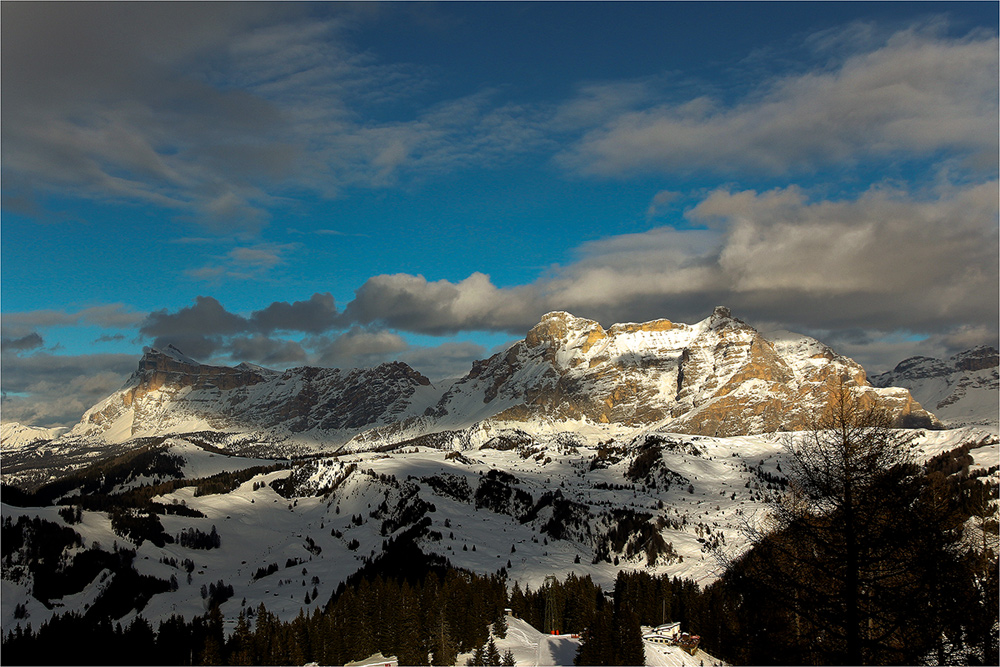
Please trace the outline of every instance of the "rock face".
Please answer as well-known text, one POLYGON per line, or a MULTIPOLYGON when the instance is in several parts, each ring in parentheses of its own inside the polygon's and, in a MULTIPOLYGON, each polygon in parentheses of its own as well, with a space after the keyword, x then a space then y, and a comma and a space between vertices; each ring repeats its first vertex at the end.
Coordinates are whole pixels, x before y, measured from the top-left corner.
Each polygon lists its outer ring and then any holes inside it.
MULTIPOLYGON (((246 364, 230 368, 201 364, 173 348, 147 351, 124 388, 88 411, 67 438, 96 438, 117 444, 133 438, 209 431, 243 435, 257 443, 299 442, 310 448, 328 449, 350 443, 350 447, 367 449, 441 431, 466 428, 485 421, 509 422, 613 424, 625 428, 655 428, 681 433, 727 436, 806 428, 825 410, 828 391, 842 380, 868 399, 888 404, 902 425, 929 425, 937 423, 905 389, 875 388, 866 383, 864 368, 811 338, 786 332, 764 335, 720 307, 703 321, 689 325, 661 319, 643 323, 616 324, 605 330, 599 323, 562 312, 549 313, 518 342, 504 352, 474 363, 468 375, 440 390, 406 364, 395 362, 368 369, 346 371, 304 367, 281 372, 246 364)), ((986 362, 971 356, 962 363, 974 365, 986 362)))
POLYGON ((858 392, 889 405, 901 423, 932 426, 936 421, 904 390, 869 387, 862 367, 809 337, 783 332, 767 338, 720 306, 705 320, 691 326, 661 319, 641 324, 616 324, 606 331, 596 322, 561 312, 549 313, 519 342, 505 352, 475 364, 470 374, 452 386, 430 414, 440 419, 471 412, 478 400, 481 414, 492 412, 497 420, 583 420, 640 427, 660 422, 671 431, 718 436, 747 434, 806 428, 825 407, 828 391, 843 378, 858 392))
POLYGON ((892 385, 906 388, 925 405, 931 409, 947 424, 953 426, 975 425, 996 428, 1000 419, 1000 374, 998 368, 1000 357, 996 348, 991 346, 979 346, 957 354, 945 360, 919 356, 909 358, 901 362, 891 371, 875 376, 871 380, 873 385, 882 387, 892 385))

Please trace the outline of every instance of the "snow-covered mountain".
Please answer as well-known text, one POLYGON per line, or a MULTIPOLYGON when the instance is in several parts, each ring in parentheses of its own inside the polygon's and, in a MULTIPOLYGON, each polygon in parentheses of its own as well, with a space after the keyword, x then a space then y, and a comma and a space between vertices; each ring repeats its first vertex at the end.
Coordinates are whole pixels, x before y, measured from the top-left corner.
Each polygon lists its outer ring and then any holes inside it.
POLYGON ((5 422, 0 425, 0 440, 3 444, 4 451, 19 449, 40 443, 51 441, 66 431, 67 429, 59 427, 55 428, 46 428, 30 426, 15 422, 5 422))
POLYGON ((123 388, 91 408, 70 432, 49 442, 38 442, 54 463, 62 455, 104 445, 120 445, 136 439, 186 434, 212 434, 212 442, 231 452, 268 456, 383 448, 428 435, 511 424, 545 426, 551 431, 574 429, 604 430, 616 436, 653 428, 672 432, 716 436, 745 435, 806 428, 825 409, 829 389, 844 379, 855 391, 890 406, 901 424, 930 427, 937 423, 905 389, 869 386, 863 367, 810 337, 784 332, 764 335, 720 307, 709 317, 693 325, 662 320, 614 325, 606 330, 599 323, 562 312, 549 313, 517 343, 488 359, 475 362, 466 377, 437 386, 403 362, 386 363, 374 368, 348 371, 303 367, 280 372, 245 363, 235 367, 203 365, 174 348, 147 351, 123 388))
POLYGON ((872 377, 870 382, 877 387, 897 386, 907 388, 913 396, 949 426, 977 425, 991 427, 996 431, 1000 416, 1000 380, 998 350, 990 346, 979 346, 955 355, 946 360, 920 356, 912 357, 901 362, 891 371, 872 377))
POLYGON ((81 421, 67 434, 66 438, 99 438, 115 444, 134 438, 205 431, 242 434, 251 433, 263 441, 324 442, 338 446, 358 432, 417 414, 437 397, 427 379, 402 362, 388 363, 369 369, 343 370, 303 367, 280 372, 245 363, 235 367, 214 366, 198 363, 171 346, 163 350, 148 350, 123 388, 86 412, 81 421))
MULTIPOLYGON (((437 386, 401 362, 363 370, 299 368, 281 372, 246 364, 230 367, 201 364, 173 348, 148 351, 122 389, 90 409, 68 434, 35 433, 4 426, 3 479, 31 490, 56 481, 36 496, 6 495, 1 513, 32 535, 52 523, 72 529, 60 557, 74 573, 72 586, 45 587, 55 564, 32 560, 28 546, 7 552, 0 584, 2 624, 39 623, 61 611, 107 608, 105 600, 125 598, 123 625, 138 612, 153 622, 179 613, 188 618, 206 612, 211 587, 233 587, 220 609, 230 625, 241 611, 261 604, 284 620, 322 604, 342 582, 405 533, 425 551, 482 574, 504 568, 511 580, 538 588, 550 574, 574 571, 608 587, 623 568, 708 581, 718 576, 717 547, 735 554, 747 545, 743 526, 786 489, 784 445, 825 408, 827 390, 844 379, 857 392, 889 403, 905 426, 937 423, 904 389, 870 387, 863 368, 814 339, 786 332, 763 334, 719 308, 710 317, 691 326, 665 320, 609 327, 561 312, 551 313, 508 350, 475 364, 464 378, 437 386), (54 496, 86 494, 79 513, 51 503, 54 496), (108 544, 136 552, 128 563, 108 554, 108 544), (152 498, 140 485, 159 484, 152 498), (273 459, 312 452, 298 461, 273 459)), ((920 430, 912 432, 924 460, 951 450, 978 474, 996 478, 997 437, 978 429, 920 430)))
POLYGON ((843 377, 859 392, 879 398, 903 420, 910 419, 914 424, 931 425, 934 419, 903 389, 869 387, 863 367, 810 337, 780 331, 767 338, 720 306, 706 319, 691 326, 663 319, 639 324, 616 324, 606 331, 596 322, 561 312, 549 313, 520 341, 506 351, 474 365, 472 371, 444 394, 431 414, 441 423, 460 423, 471 416, 506 421, 582 421, 640 427, 656 424, 673 432, 716 436, 743 435, 804 428, 824 409, 828 390, 843 377))

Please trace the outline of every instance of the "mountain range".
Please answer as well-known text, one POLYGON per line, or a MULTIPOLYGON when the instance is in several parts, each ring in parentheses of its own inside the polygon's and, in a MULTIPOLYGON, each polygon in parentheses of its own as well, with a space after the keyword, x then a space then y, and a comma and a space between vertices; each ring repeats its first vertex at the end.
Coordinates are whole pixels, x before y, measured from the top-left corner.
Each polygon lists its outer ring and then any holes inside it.
POLYGON ((640 324, 618 324, 605 331, 598 323, 560 312, 548 313, 521 341, 488 359, 474 363, 467 376, 434 387, 428 379, 402 362, 385 363, 374 368, 348 371, 303 367, 280 372, 245 363, 235 367, 203 365, 171 346, 146 352, 123 388, 88 410, 66 438, 98 437, 112 443, 138 437, 198 431, 257 432, 267 440, 344 444, 360 433, 394 424, 417 430, 464 426, 486 419, 521 421, 536 419, 644 426, 658 422, 684 434, 734 435, 784 430, 803 425, 825 389, 842 376, 862 391, 890 402, 901 418, 932 419, 905 391, 892 389, 887 381, 870 388, 862 367, 813 339, 781 331, 766 337, 719 307, 709 318, 691 326, 662 319, 640 324))
MULTIPOLYGON (((436 384, 401 362, 360 370, 304 368, 277 371, 246 364, 230 367, 202 364, 171 347, 146 352, 124 387, 87 411, 67 433, 8 424, 3 427, 3 569, 0 584, 0 622, 5 630, 30 621, 34 626, 64 611, 120 619, 123 626, 138 614, 151 621, 204 614, 215 600, 230 632, 240 613, 261 604, 285 621, 316 609, 350 576, 386 552, 396 539, 413 539, 422 551, 478 573, 505 571, 510 580, 538 589, 552 573, 588 575, 608 591, 621 571, 635 569, 707 583, 719 575, 718 550, 736 553, 747 546, 745 527, 786 491, 787 442, 826 409, 826 391, 843 381, 862 397, 883 400, 912 435, 917 457, 953 474, 999 481, 997 426, 946 428, 906 389, 870 385, 861 366, 812 338, 786 332, 760 333, 721 308, 692 326, 663 320, 609 327, 561 312, 549 313, 517 343, 472 367, 464 377, 436 384)), ((978 350, 945 362, 904 362, 893 371, 901 384, 923 376, 919 390, 953 381, 954 405, 996 407, 996 351, 978 350)))
POLYGON ((877 387, 898 386, 905 387, 948 426, 996 426, 998 416, 1000 374, 998 370, 998 350, 990 346, 978 346, 955 355, 945 360, 921 356, 911 357, 901 362, 891 371, 871 377, 871 384, 877 387))
POLYGON ((615 437, 646 429, 721 437, 804 429, 823 413, 830 388, 843 380, 857 393, 890 407, 900 425, 936 427, 942 425, 906 387, 913 388, 921 400, 931 385, 912 380, 928 378, 940 368, 955 369, 944 379, 934 380, 933 404, 975 414, 962 423, 988 424, 987 407, 996 405, 996 352, 973 351, 947 364, 922 361, 900 366, 868 383, 863 367, 815 339, 785 331, 761 333, 720 306, 705 320, 689 325, 664 319, 602 327, 599 323, 563 312, 550 312, 519 341, 487 359, 474 362, 466 376, 436 384, 403 362, 386 363, 373 368, 347 370, 307 367, 279 371, 245 363, 232 367, 202 364, 172 346, 147 350, 122 388, 87 410, 78 424, 64 433, 18 425, 4 425, 5 472, 17 479, 24 469, 38 477, 36 462, 41 455, 48 461, 48 476, 76 468, 102 453, 117 453, 144 439, 198 433, 229 453, 267 457, 387 448, 402 442, 502 424, 551 430, 583 430, 615 437), (948 383, 955 384, 948 400, 937 397, 948 383))

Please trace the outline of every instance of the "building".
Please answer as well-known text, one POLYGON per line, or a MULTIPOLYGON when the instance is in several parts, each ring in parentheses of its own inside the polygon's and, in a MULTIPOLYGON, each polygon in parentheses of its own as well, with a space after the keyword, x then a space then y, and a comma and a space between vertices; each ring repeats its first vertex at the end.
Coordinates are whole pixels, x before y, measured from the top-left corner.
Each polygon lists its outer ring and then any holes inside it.
POLYGON ((680 626, 680 622, 674 622, 655 627, 643 634, 644 641, 648 641, 654 643, 670 645, 676 645, 681 635, 680 626))

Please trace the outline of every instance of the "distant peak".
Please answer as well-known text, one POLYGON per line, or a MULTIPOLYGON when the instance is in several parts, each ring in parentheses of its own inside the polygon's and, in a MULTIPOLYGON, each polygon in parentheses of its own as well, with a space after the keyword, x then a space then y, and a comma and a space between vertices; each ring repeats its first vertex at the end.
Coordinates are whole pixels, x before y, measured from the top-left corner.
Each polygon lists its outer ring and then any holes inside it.
POLYGON ((140 368, 158 367, 162 362, 167 360, 186 365, 193 366, 199 366, 203 364, 186 355, 172 344, 169 344, 162 348, 147 348, 140 363, 140 368))
POLYGON ((570 330, 581 331, 596 329, 603 331, 599 324, 595 321, 577 317, 565 311, 554 311, 545 314, 539 323, 534 326, 526 335, 525 342, 530 347, 534 347, 541 343, 564 340, 570 330))

